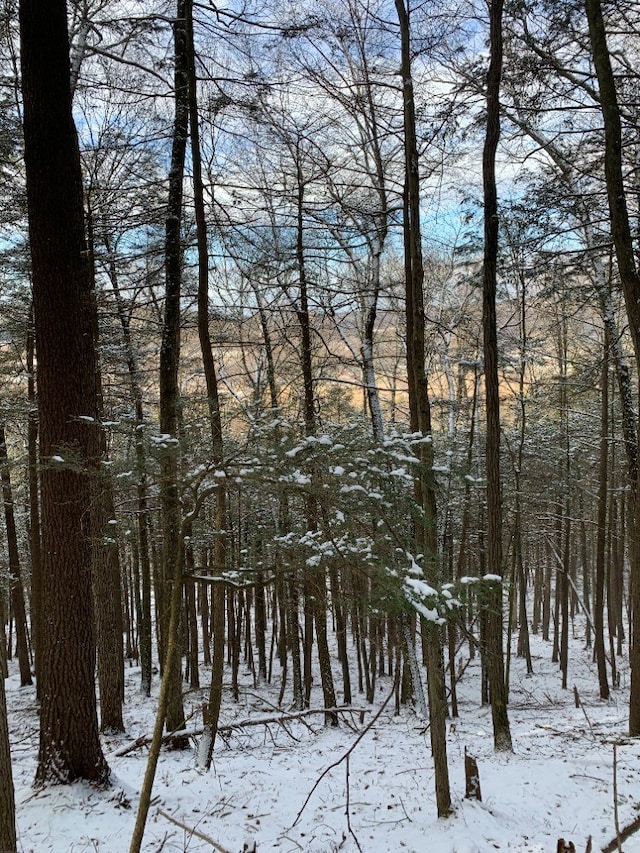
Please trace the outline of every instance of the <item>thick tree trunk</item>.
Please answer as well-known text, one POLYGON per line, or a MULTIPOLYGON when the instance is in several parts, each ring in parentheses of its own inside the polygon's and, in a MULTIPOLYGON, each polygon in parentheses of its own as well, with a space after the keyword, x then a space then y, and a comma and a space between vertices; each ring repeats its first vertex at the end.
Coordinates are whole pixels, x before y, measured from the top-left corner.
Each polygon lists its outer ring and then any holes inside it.
POLYGON ((84 229, 81 167, 71 104, 66 6, 63 0, 55 0, 45 5, 29 0, 21 0, 20 11, 22 84, 23 89, 25 158, 32 267, 38 379, 42 505, 42 601, 46 603, 39 629, 39 677, 41 681, 40 743, 37 782, 69 782, 78 778, 105 783, 110 775, 99 742, 94 678, 95 658, 91 580, 91 550, 88 512, 98 449, 94 351, 91 318, 90 275, 84 229))

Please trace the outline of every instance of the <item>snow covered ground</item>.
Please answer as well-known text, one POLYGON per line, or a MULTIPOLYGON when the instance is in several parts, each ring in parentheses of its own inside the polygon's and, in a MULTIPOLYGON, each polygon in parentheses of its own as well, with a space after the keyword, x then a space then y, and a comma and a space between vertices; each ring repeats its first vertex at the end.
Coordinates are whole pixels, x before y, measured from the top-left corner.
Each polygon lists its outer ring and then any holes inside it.
MULTIPOLYGON (((620 660, 621 683, 607 703, 599 699, 595 666, 579 638, 571 640, 569 690, 563 691, 557 665, 550 663, 551 645, 532 637, 535 674, 527 678, 523 661, 512 659, 510 718, 514 743, 514 754, 494 754, 490 710, 479 706, 478 662, 471 662, 459 687, 460 718, 448 720, 448 753, 455 812, 449 819, 436 819, 428 731, 409 709, 395 717, 392 700, 346 760, 331 769, 310 793, 325 770, 348 752, 362 728, 359 716, 335 729, 324 728, 321 714, 283 726, 272 724, 237 729, 216 744, 213 769, 206 775, 195 770, 192 752, 162 751, 143 847, 144 851, 223 851, 238 853, 255 842, 258 851, 325 853, 338 850, 371 853, 485 853, 504 849, 524 853, 555 853, 559 836, 574 842, 577 853, 584 853, 590 834, 596 853, 615 837, 613 758, 616 743, 619 825, 622 830, 640 815, 640 741, 626 739, 628 691, 627 660, 620 660), (464 748, 478 758, 483 802, 464 800, 464 748), (583 707, 575 708, 573 685, 577 686, 583 707)), ((37 752, 37 724, 34 688, 20 688, 14 666, 7 687, 17 809, 18 849, 24 853, 127 853, 146 759, 145 746, 120 757, 115 753, 153 728, 154 703, 138 694, 139 670, 127 669, 126 735, 104 737, 104 748, 114 775, 113 789, 99 792, 81 784, 35 792, 32 788, 37 752)), ((256 689, 248 672, 240 704, 225 694, 222 723, 273 716, 278 684, 256 689)), ((185 700, 193 728, 200 725, 205 691, 188 693, 185 700)), ((379 681, 377 703, 365 715, 365 726, 391 691, 390 679, 379 681)), ((621 845, 625 853, 640 851, 640 830, 621 845)), ((312 702, 321 703, 320 687, 315 687, 312 702)), ((353 705, 368 707, 359 696, 353 705)))

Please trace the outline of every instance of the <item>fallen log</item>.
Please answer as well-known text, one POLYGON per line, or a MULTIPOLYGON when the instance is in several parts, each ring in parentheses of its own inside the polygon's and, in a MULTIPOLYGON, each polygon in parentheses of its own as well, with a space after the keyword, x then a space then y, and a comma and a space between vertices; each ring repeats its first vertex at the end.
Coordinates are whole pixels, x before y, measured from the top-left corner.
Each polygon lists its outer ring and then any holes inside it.
MULTIPOLYGON (((219 726, 217 731, 221 734, 230 733, 234 731, 264 725, 277 724, 286 729, 286 724, 314 715, 324 715, 328 713, 358 715, 369 713, 371 709, 350 707, 337 707, 328 709, 324 708, 308 709, 293 713, 286 713, 266 717, 245 719, 237 722, 219 726)), ((143 735, 112 753, 113 757, 122 757, 150 743, 151 735, 143 735)), ((203 735, 203 727, 191 729, 185 729, 168 733, 162 737, 162 744, 170 743, 174 740, 189 737, 197 737, 203 735)))

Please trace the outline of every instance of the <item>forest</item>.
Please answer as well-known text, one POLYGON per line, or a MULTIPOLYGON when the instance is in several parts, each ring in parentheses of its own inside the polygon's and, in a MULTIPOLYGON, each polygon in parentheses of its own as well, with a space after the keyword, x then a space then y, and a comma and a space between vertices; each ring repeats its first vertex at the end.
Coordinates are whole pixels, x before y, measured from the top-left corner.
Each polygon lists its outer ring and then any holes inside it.
POLYGON ((223 6, 213 0, 3 0, 0 10, 0 463, 4 526, 0 556, 0 851, 320 850, 546 851, 640 849, 640 764, 633 754, 640 731, 640 512, 638 466, 640 338, 639 5, 633 0, 234 0, 223 6), (362 781, 402 765, 392 780, 362 781), (322 806, 311 806, 336 767, 322 806), (571 764, 565 798, 554 789, 571 764))

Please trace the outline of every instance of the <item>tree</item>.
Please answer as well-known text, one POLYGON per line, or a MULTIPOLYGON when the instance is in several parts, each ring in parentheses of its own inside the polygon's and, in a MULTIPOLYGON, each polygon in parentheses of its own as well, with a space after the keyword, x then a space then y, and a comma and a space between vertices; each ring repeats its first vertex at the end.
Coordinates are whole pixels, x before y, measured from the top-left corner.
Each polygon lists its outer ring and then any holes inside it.
POLYGON ((500 474, 500 413, 496 308, 497 267, 499 226, 495 168, 496 152, 500 134, 500 82, 502 71, 502 0, 491 0, 489 7, 490 45, 490 62, 487 77, 487 121, 483 160, 484 218, 483 317, 484 362, 486 405, 487 533, 487 559, 489 572, 496 580, 490 581, 487 592, 486 637, 484 648, 486 655, 494 733, 494 742, 496 750, 511 750, 512 746, 508 717, 503 655, 502 616, 502 509, 500 474))
POLYGON ((27 636, 27 625, 24 596, 24 591, 20 568, 20 560, 14 512, 14 502, 7 451, 4 424, 0 423, 0 478, 2 485, 2 492, 5 518, 9 563, 11 594, 11 601, 16 631, 16 650, 19 662, 21 686, 31 685, 32 683, 27 636))
MULTIPOLYGON (((173 28, 174 42, 174 105, 175 109, 165 230, 165 251, 166 285, 159 379, 160 395, 160 430, 165 439, 162 447, 160 497, 162 512, 162 580, 161 635, 163 660, 171 639, 168 635, 170 604, 174 585, 182 586, 183 580, 178 571, 178 553, 180 549, 181 510, 178 474, 179 446, 178 434, 180 398, 178 375, 180 359, 181 295, 183 253, 181 234, 184 170, 188 132, 188 78, 186 0, 178 0, 173 28)), ((163 677, 171 680, 166 724, 169 732, 184 728, 184 712, 181 691, 181 667, 167 667, 163 677)))
MULTIPOLYGON (((185 0, 189 120, 193 174, 194 203, 197 237, 198 263, 198 300, 197 313, 198 334, 205 377, 211 439, 212 462, 222 470, 224 463, 224 447, 217 374, 213 355, 209 321, 209 259, 199 126, 197 83, 195 60, 193 5, 192 0, 185 0)), ((198 760, 209 770, 215 742, 222 699, 224 664, 225 592, 223 583, 213 585, 213 653, 211 683, 203 739, 198 752, 198 760)), ((217 573, 221 573, 225 568, 227 547, 226 539, 228 526, 226 485, 221 477, 216 493, 215 518, 216 536, 214 546, 213 560, 217 573)))
MULTIPOLYGON (((409 387, 410 423, 412 432, 422 435, 418 448, 420 474, 415 477, 415 491, 418 508, 417 544, 425 563, 425 579, 433 589, 438 587, 437 523, 435 490, 433 480, 433 453, 431 415, 425 367, 424 269, 421 240, 418 158, 411 60, 409 12, 404 0, 395 0, 400 29, 401 45, 401 70, 403 90, 405 166, 404 213, 404 234, 407 340, 407 372, 409 387)), ((424 623, 428 686, 431 748, 434 762, 437 814, 443 818, 451 812, 451 803, 446 746, 446 693, 439 626, 431 621, 424 623)))
POLYGON ((40 438, 42 529, 42 594, 39 673, 41 684, 40 745, 36 778, 39 783, 64 783, 80 778, 106 784, 110 774, 99 742, 94 675, 95 661, 91 574, 91 544, 88 513, 98 452, 98 440, 95 383, 95 358, 91 318, 91 276, 84 230, 83 191, 77 136, 72 115, 66 7, 64 0, 55 0, 45 6, 31 0, 20 2, 21 59, 29 229, 32 269, 40 438))
MULTIPOLYGON (((605 137, 604 165, 612 235, 618 269, 622 286, 631 335, 633 341, 636 364, 640 371, 640 275, 637 268, 634 242, 632 238, 622 166, 622 136, 620 110, 600 0, 585 0, 585 8, 588 22, 592 55, 598 81, 605 137)), ((631 688, 629 718, 629 729, 632 736, 640 735, 640 491, 636 486, 636 501, 635 536, 632 545, 632 568, 630 582, 631 635, 630 653, 631 673, 631 688)))
MULTIPOLYGON (((16 849, 15 803, 8 730, 4 675, 0 672, 0 850, 7 853, 15 853, 16 849)), ((4 658, 4 634, 1 639, 3 647, 0 651, 4 658)))

